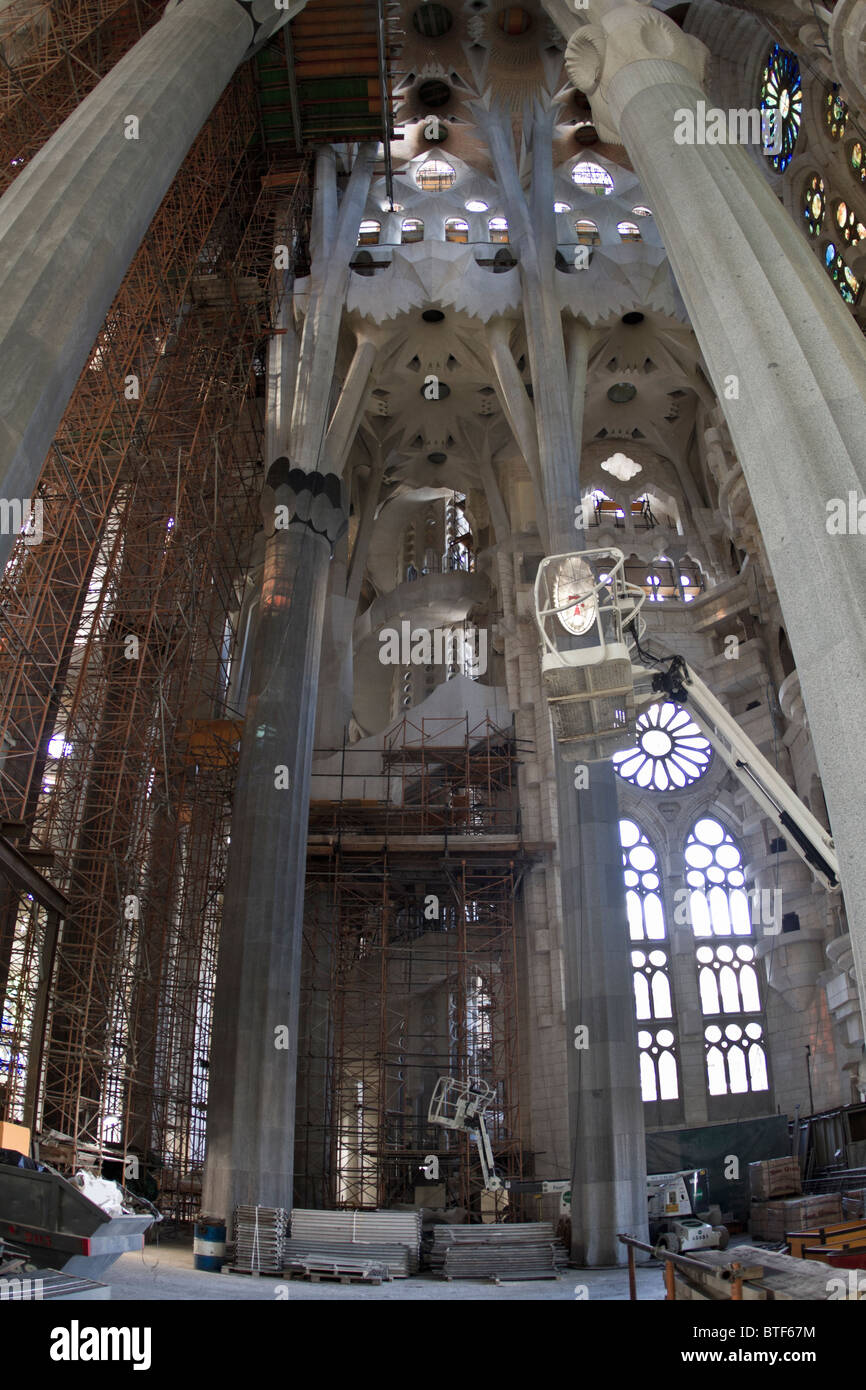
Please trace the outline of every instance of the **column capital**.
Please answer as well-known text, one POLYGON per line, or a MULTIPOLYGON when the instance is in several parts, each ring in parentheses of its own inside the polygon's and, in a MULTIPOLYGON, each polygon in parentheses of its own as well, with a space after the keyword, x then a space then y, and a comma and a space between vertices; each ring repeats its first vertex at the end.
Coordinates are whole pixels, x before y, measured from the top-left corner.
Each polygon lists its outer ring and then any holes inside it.
POLYGON ((287 524, 302 523, 316 534, 325 536, 332 548, 348 529, 348 516, 342 479, 332 473, 308 472, 293 466, 287 456, 281 456, 272 463, 268 471, 261 499, 261 511, 267 532, 274 528, 277 508, 288 514, 280 517, 276 529, 286 529, 287 524))
POLYGON ((625 102, 625 93, 633 85, 618 83, 613 91, 614 81, 624 69, 638 63, 651 62, 640 85, 667 80, 694 87, 700 94, 708 51, 698 39, 686 34, 663 13, 651 7, 649 0, 589 0, 588 6, 580 7, 570 0, 576 12, 577 27, 570 37, 565 54, 566 69, 574 85, 589 97, 595 126, 604 141, 620 143, 619 121, 625 102))

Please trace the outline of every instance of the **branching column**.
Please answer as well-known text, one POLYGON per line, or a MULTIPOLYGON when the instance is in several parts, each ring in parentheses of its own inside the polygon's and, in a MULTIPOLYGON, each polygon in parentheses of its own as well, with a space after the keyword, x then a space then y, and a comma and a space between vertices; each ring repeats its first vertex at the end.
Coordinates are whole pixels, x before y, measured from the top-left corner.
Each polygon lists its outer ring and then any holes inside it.
POLYGON ((740 146, 674 143, 678 112, 696 111, 706 50, 660 13, 627 0, 592 0, 569 41, 566 62, 574 83, 589 94, 600 134, 624 142, 664 237, 665 246, 737 450, 766 547, 797 666, 842 871, 842 878, 862 1001, 866 998, 866 862, 862 850, 862 808, 866 775, 866 745, 860 733, 866 725, 866 545, 857 525, 857 502, 866 495, 866 353, 863 338, 803 236, 750 156, 740 146), (830 521, 841 508, 847 519, 842 527, 830 521))
MULTIPOLYGON (((556 763, 571 1164, 572 1254, 583 1266, 623 1263, 624 1249, 616 1239, 619 1231, 643 1232, 646 1227, 644 1125, 640 1086, 615 780, 611 763, 593 763, 587 785, 576 786, 573 766, 556 755, 556 763)), ((519 247, 525 327, 532 374, 539 480, 544 503, 539 529, 546 525, 550 554, 560 554, 582 548, 582 534, 574 528, 580 501, 579 464, 590 330, 576 323, 571 327, 567 352, 554 286, 555 245, 552 140, 556 109, 536 109, 533 125, 533 176, 530 206, 519 181, 509 119, 501 112, 477 106, 477 118, 487 137, 498 180, 507 199, 512 237, 519 247)), ((494 325, 489 342, 499 385, 518 439, 527 435, 525 392, 501 327, 494 325)), ((526 451, 530 468, 534 450, 526 451)))
POLYGON ((323 149, 317 160, 313 271, 300 352, 289 444, 291 455, 271 462, 262 505, 266 539, 262 594, 254 638, 250 683, 232 818, 232 836, 220 942, 211 1051, 207 1158, 203 1199, 205 1214, 230 1221, 237 1204, 292 1206, 294 1131, 304 887, 311 762, 329 559, 348 522, 341 480, 336 474, 319 472, 351 257, 370 183, 376 147, 362 146, 337 214, 334 152, 323 149))
MULTIPOLYGON (((99 84, 24 169, 0 201, 0 494, 8 500, 28 500, 68 401, 132 257, 191 144, 239 63, 306 3, 276 11, 272 0, 185 0, 172 7, 99 84)), ((15 534, 0 535, 0 570, 6 563, 15 534)))

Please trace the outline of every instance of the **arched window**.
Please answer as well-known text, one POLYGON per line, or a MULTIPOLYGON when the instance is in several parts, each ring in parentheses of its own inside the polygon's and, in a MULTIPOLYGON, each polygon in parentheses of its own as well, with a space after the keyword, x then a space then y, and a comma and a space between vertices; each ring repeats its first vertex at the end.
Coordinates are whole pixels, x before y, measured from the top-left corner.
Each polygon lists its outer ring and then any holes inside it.
POLYGON ((669 701, 651 706, 638 717, 636 728, 637 739, 635 748, 624 750, 613 755, 614 768, 618 775, 636 787, 662 791, 688 786, 700 778, 710 765, 711 746, 699 727, 684 708, 669 701))
POLYGON ((601 240, 597 225, 593 221, 586 219, 578 219, 575 223, 575 228, 578 238, 579 245, 599 245, 601 240))
POLYGON ((488 230, 490 241, 494 243, 508 243, 509 239, 509 228, 507 220, 502 217, 494 217, 488 221, 488 230))
POLYGON ((856 278, 835 244, 831 241, 825 249, 824 256, 825 267, 841 296, 849 304, 855 304, 859 297, 861 286, 860 281, 856 278))
POLYGON ((840 98, 836 92, 831 92, 826 95, 825 108, 825 116, 827 128, 832 140, 841 140, 844 136, 848 110, 845 102, 840 98))
POLYGON ((864 157, 864 152, 863 145, 859 142, 855 142, 852 146, 850 152, 850 162, 852 170, 861 183, 866 182, 866 157, 864 157))
POLYGON ((611 175, 599 165, 587 160, 577 163, 572 170, 572 180, 576 185, 597 196, 608 196, 614 192, 614 183, 611 175))
POLYGON ((623 221, 618 223, 617 230, 623 242, 642 242, 642 235, 638 227, 635 223, 628 221, 623 221))
POLYGON ((420 188, 425 191, 442 192, 450 188, 456 180, 456 173, 453 167, 442 159, 430 159, 419 168, 416 175, 416 180, 420 188))
POLYGON ((818 174, 814 174, 807 180, 803 197, 803 210, 808 231, 811 236, 818 236, 822 230, 826 209, 826 198, 824 181, 818 174))
POLYGON ((620 828, 627 913, 631 940, 635 944, 631 954, 636 1019, 651 1026, 639 1034, 642 1095, 645 1101, 679 1098, 679 1091, 674 1034, 671 1023, 674 1014, 670 975, 670 963, 657 857, 646 835, 633 820, 622 819, 620 828))
POLYGON ((403 221, 402 228, 402 240, 403 244, 418 242, 422 241, 424 237, 424 223, 418 219, 412 218, 408 218, 403 221))
POLYGON ((372 220, 365 220, 361 222, 359 231, 358 242, 358 246, 373 245, 378 245, 381 231, 381 225, 378 221, 372 220))
POLYGON ((464 219, 456 218, 451 218, 446 220, 445 225, 445 238, 447 242, 460 243, 468 243, 469 227, 468 223, 464 219))
POLYGON ((762 1006, 753 937, 753 911, 746 892, 741 852, 724 826, 715 817, 704 816, 695 823, 685 848, 687 913, 696 941, 696 958, 702 1014, 707 1021, 704 1031, 708 1093, 713 1096, 736 1094, 769 1089, 763 1041, 762 1006))

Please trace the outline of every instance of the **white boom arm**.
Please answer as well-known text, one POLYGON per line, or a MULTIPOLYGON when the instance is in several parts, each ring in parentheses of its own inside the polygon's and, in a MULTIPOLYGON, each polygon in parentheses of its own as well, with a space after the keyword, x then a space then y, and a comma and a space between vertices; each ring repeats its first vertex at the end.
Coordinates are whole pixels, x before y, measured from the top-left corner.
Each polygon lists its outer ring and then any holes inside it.
POLYGON ((782 832, 816 877, 830 892, 839 888, 839 865, 832 838, 691 667, 681 657, 674 657, 666 673, 657 675, 654 682, 656 691, 662 691, 687 708, 720 757, 750 793, 768 817, 782 832))
POLYGON ((495 1090, 483 1081, 465 1083, 451 1077, 440 1077, 433 1092, 428 1110, 428 1120, 451 1130, 468 1133, 477 1140, 485 1190, 490 1191, 501 1191, 503 1186, 502 1180, 494 1171, 494 1159, 489 1136, 484 1120, 484 1113, 495 1096, 495 1090))
POLYGON ((839 888, 839 865, 832 838, 691 667, 679 656, 658 657, 640 647, 645 625, 639 614, 646 597, 644 591, 625 579, 623 552, 609 548, 546 557, 540 564, 535 583, 536 621, 542 641, 542 679, 561 755, 568 760, 602 760, 631 745, 639 712, 665 696, 687 708, 718 754, 822 884, 831 891, 839 888))

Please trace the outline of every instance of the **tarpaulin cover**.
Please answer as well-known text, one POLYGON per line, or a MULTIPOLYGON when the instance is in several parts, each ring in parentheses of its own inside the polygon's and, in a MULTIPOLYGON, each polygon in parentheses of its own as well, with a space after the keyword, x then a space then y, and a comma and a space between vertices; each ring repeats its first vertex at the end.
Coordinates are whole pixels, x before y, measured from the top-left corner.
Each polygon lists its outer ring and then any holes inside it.
POLYGON ((665 1173, 694 1166, 708 1170, 709 1201, 732 1213, 735 1220, 746 1220, 749 1205, 748 1163, 790 1155, 790 1145, 787 1116, 778 1115, 694 1128, 648 1133, 646 1137, 647 1173, 665 1173), (737 1159, 738 1178, 727 1178, 724 1170, 734 1171, 730 1158, 737 1159))

